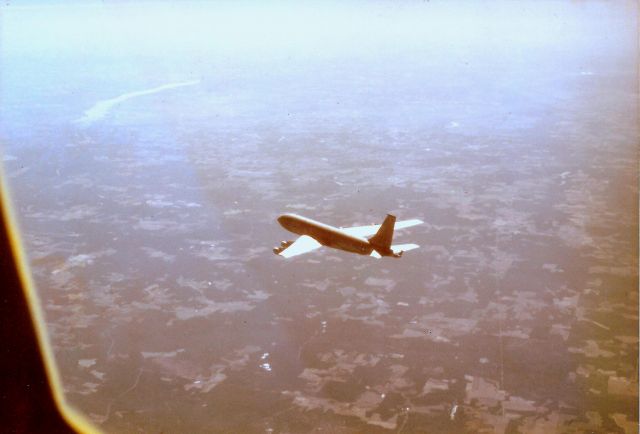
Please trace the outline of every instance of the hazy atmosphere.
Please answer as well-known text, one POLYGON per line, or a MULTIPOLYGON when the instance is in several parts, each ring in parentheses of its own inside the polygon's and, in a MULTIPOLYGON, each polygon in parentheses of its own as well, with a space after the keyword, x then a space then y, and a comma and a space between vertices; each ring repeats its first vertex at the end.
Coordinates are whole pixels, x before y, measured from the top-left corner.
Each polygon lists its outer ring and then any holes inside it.
POLYGON ((67 401, 106 433, 516 433, 589 432, 638 433, 638 63, 637 2, 529 1, 447 2, 429 1, 313 3, 261 2, 104 2, 93 3, 5 2, 0 8, 0 151, 67 401), (401 258, 376 259, 325 248, 288 260, 271 252, 283 240, 296 239, 275 221, 281 213, 295 213, 336 226, 380 224, 387 213, 425 223, 396 233, 394 241, 421 245, 401 258))

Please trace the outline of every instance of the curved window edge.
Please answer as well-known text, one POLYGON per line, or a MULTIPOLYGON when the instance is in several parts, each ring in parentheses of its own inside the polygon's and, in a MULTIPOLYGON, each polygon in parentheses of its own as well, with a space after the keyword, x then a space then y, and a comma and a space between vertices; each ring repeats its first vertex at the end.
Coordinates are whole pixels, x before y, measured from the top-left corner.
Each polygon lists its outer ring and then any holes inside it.
POLYGON ((14 204, 4 168, 0 162, 0 244, 1 248, 0 265, 4 283, 0 312, 2 325, 3 351, 0 364, 4 372, 2 401, 3 424, 5 428, 14 428, 13 432, 68 432, 97 433, 101 432, 89 419, 66 402, 63 390, 62 383, 52 350, 42 308, 23 245, 19 225, 13 209, 14 204))

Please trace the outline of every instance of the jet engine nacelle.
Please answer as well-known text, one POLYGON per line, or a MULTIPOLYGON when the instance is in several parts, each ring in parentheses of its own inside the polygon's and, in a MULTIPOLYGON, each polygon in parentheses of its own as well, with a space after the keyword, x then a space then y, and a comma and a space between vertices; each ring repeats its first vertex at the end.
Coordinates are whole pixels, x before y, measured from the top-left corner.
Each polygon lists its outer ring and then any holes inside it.
POLYGON ((285 240, 281 241, 280 245, 272 249, 275 254, 279 254, 292 244, 293 244, 293 241, 288 241, 285 240))

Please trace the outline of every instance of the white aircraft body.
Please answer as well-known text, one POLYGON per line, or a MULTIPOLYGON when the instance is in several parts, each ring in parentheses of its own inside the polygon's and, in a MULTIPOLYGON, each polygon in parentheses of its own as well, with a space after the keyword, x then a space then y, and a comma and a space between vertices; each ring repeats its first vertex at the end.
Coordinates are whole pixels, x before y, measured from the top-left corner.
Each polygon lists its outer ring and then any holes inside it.
POLYGON ((389 214, 381 225, 374 225, 343 228, 338 228, 295 214, 284 214, 277 219, 285 229, 301 236, 294 241, 282 241, 280 246, 273 249, 274 253, 287 258, 310 252, 320 247, 325 246, 362 255, 369 255, 378 259, 385 255, 397 258, 401 257, 404 251, 411 250, 420 247, 416 244, 406 244, 392 245, 393 234, 395 229, 400 229, 422 224, 421 220, 415 219, 396 222, 396 217, 389 214))

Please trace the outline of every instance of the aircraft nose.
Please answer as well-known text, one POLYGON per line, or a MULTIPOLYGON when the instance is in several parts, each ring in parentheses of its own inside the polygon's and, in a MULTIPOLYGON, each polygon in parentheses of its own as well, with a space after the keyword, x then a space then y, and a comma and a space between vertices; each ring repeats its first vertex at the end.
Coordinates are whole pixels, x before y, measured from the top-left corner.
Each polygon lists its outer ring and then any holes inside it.
POLYGON ((281 215, 281 216, 277 218, 278 223, 284 227, 285 226, 288 219, 289 218, 285 215, 281 215))
POLYGON ((292 223, 294 220, 291 215, 287 214, 284 214, 279 217, 278 218, 277 220, 282 227, 290 231, 292 223))

